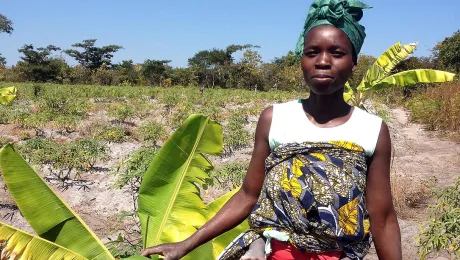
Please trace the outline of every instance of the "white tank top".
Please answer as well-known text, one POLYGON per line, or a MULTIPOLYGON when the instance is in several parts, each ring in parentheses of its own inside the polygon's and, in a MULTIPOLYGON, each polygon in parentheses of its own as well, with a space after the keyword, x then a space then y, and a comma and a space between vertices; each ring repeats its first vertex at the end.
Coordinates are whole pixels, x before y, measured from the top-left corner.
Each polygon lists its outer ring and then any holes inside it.
POLYGON ((374 152, 382 124, 382 119, 355 106, 350 118, 344 124, 334 127, 322 128, 315 125, 309 121, 305 113, 300 99, 279 104, 273 105, 272 121, 269 133, 269 143, 271 151, 278 146, 289 143, 316 142, 343 141, 347 141, 355 143, 363 147, 367 156, 372 156, 374 152))

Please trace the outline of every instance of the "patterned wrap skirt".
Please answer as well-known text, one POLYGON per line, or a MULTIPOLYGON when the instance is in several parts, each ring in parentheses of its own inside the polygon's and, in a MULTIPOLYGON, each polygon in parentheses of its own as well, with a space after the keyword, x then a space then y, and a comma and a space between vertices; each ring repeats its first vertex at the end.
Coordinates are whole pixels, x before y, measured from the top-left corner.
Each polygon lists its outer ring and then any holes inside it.
POLYGON ((343 252, 343 258, 356 259, 363 259, 367 253, 371 243, 370 224, 365 205, 365 194, 367 171, 367 157, 362 147, 354 143, 343 141, 333 141, 329 142, 308 142, 297 144, 288 144, 276 147, 266 159, 266 175, 259 199, 248 218, 250 228, 235 239, 221 254, 218 259, 223 260, 239 260, 245 253, 253 241, 263 237, 264 231, 274 231, 287 234, 289 238, 287 242, 303 252, 320 253, 339 251, 343 252))

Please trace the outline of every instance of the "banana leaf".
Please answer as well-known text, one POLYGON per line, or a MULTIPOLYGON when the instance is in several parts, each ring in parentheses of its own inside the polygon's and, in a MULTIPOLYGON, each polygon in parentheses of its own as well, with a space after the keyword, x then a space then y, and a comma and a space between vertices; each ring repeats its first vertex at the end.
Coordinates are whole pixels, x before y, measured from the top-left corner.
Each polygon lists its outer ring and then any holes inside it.
POLYGON ((78 215, 74 213, 70 207, 54 193, 52 189, 43 181, 27 163, 14 149, 12 145, 8 144, 0 150, 0 168, 3 174, 3 179, 21 212, 24 217, 39 236, 45 239, 75 252, 89 259, 114 259, 104 245, 78 215))
MULTIPOLYGON (((199 185, 203 185, 209 177, 206 172, 212 168, 211 162, 202 154, 217 155, 222 154, 222 128, 218 123, 202 115, 191 115, 183 124, 168 140, 163 146, 153 160, 144 176, 140 187, 138 200, 139 204, 138 212, 143 236, 143 244, 144 248, 164 243, 182 241, 191 235, 207 221, 207 214, 205 205, 200 197, 199 185)), ((191 256, 197 255, 201 260, 212 255, 212 246, 208 243, 192 252, 191 256)))
POLYGON ((413 43, 402 46, 400 41, 385 51, 374 63, 368 70, 362 80, 360 84, 356 89, 361 92, 369 90, 375 84, 386 77, 390 75, 391 71, 403 60, 413 53, 415 51, 418 44, 417 43, 413 43))
POLYGON ((378 90, 386 88, 393 86, 397 86, 401 87, 413 85, 419 83, 435 83, 453 81, 455 74, 443 71, 436 70, 422 69, 418 69, 414 70, 410 70, 394 74, 384 79, 375 85, 373 86, 373 90, 378 90))
POLYGON ((1 88, 0 91, 0 105, 5 105, 13 101, 16 96, 16 93, 17 91, 15 87, 9 87, 5 88, 1 88))
POLYGON ((67 260, 86 260, 88 259, 68 249, 36 236, 31 235, 13 227, 0 222, 0 245, 4 242, 4 248, 2 252, 1 259, 40 259, 67 260))
POLYGON ((344 96, 343 94, 344 98, 344 101, 347 103, 351 101, 353 103, 354 103, 352 99, 353 99, 354 95, 354 92, 349 83, 350 82, 346 82, 345 87, 344 96))
MULTIPOLYGON (((213 259, 217 259, 220 254, 236 237, 250 228, 246 219, 243 223, 212 240, 213 259)), ((224 205, 239 189, 236 189, 230 192, 229 192, 210 203, 207 206, 208 219, 210 219, 216 215, 217 213, 224 205)))

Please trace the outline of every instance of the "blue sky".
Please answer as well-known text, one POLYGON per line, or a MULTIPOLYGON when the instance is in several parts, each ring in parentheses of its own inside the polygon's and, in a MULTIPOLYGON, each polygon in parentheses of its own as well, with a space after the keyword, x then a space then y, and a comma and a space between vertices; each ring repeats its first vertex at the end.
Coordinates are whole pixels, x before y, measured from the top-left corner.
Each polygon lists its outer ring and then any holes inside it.
MULTIPOLYGON (((174 67, 183 67, 187 65, 187 60, 200 50, 225 47, 231 44, 252 44, 261 46, 259 51, 265 61, 284 55, 294 48, 310 4, 313 0, 234 0, 230 1, 190 0, 163 1, 153 0, 134 0, 130 1, 112 0, 82 0, 78 1, 60 0, 3 0, 1 12, 13 21, 15 30, 12 35, 0 34, 0 53, 7 58, 8 65, 14 65, 20 56, 17 50, 25 44, 32 44, 36 47, 46 46, 52 44, 65 49, 70 48, 71 44, 95 37, 97 46, 112 44, 121 45, 125 48, 115 54, 114 61, 119 62, 127 58, 139 63, 147 59, 169 59, 174 67)), ((367 37, 361 53, 377 56, 393 44, 399 41, 406 43, 418 41, 419 45, 416 56, 428 56, 432 47, 437 43, 460 29, 460 0, 433 1, 429 0, 369 0, 365 2, 374 5, 373 9, 366 10, 362 22, 366 27, 367 37)), ((67 57, 71 64, 76 63, 67 57)))

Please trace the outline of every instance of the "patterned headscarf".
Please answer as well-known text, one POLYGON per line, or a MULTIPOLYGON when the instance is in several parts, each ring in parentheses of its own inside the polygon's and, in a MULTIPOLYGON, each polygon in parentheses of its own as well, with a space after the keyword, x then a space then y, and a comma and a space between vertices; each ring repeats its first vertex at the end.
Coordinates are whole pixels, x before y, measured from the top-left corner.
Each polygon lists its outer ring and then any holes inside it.
POLYGON ((359 22, 363 15, 363 9, 372 8, 371 6, 355 0, 315 0, 311 6, 305 22, 304 29, 299 38, 296 49, 296 55, 301 56, 304 49, 305 39, 306 34, 313 28, 320 25, 332 25, 342 30, 349 38, 353 46, 355 56, 359 54, 365 38, 366 36, 365 31, 365 27, 359 24, 359 22))

